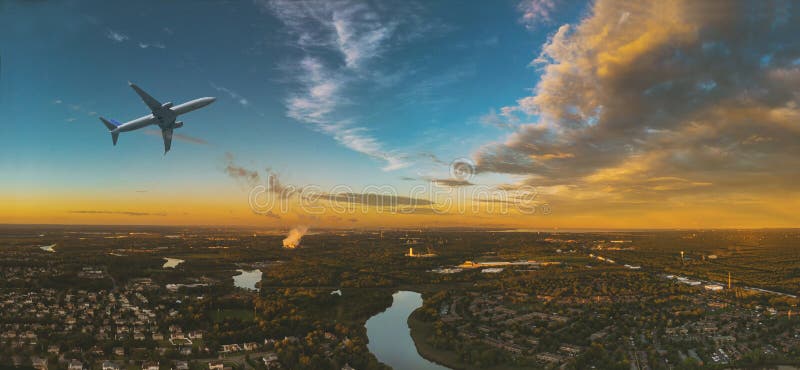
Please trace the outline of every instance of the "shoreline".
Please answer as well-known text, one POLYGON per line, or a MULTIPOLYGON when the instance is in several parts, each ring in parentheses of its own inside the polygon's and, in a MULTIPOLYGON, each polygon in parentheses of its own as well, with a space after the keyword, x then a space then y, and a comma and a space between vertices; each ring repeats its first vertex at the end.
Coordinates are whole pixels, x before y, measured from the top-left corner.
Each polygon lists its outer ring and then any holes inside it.
POLYGON ((502 364, 490 367, 478 367, 462 362, 455 352, 446 350, 441 350, 433 348, 425 342, 425 337, 434 330, 433 325, 417 319, 416 314, 422 307, 412 312, 407 320, 407 324, 410 330, 410 334, 419 355, 429 361, 454 370, 521 370, 526 368, 507 364, 502 364))
POLYGON ((419 355, 423 358, 429 361, 454 370, 472 370, 477 368, 467 366, 466 367, 459 363, 455 364, 444 357, 453 357, 457 356, 453 352, 438 350, 433 348, 425 342, 426 334, 432 330, 431 325, 415 318, 417 314, 422 307, 416 309, 408 316, 407 323, 412 341, 419 355))

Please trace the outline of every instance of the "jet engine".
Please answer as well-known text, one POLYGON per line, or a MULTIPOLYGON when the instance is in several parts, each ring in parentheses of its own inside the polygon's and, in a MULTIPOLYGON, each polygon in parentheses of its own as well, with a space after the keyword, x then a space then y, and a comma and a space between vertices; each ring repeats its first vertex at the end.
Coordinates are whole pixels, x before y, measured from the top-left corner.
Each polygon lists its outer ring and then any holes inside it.
POLYGON ((184 123, 181 121, 176 121, 174 125, 174 128, 178 128, 182 127, 184 123))

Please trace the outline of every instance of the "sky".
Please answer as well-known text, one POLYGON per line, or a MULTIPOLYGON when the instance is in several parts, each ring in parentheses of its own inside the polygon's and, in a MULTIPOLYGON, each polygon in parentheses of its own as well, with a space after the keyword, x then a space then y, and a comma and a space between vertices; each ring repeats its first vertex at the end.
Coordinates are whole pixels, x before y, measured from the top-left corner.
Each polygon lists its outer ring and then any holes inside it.
POLYGON ((299 225, 338 228, 406 227, 619 228, 711 228, 798 227, 800 135, 800 30, 797 4, 790 1, 594 1, 536 0, 484 2, 444 1, 206 1, 155 2, 75 1, 5 1, 0 8, 0 223, 222 225, 284 228, 299 225), (165 156, 157 127, 122 134, 116 147, 98 117, 127 121, 150 113, 126 82, 133 81, 160 101, 178 104, 204 95, 218 97, 214 105, 183 115, 170 152, 165 156))

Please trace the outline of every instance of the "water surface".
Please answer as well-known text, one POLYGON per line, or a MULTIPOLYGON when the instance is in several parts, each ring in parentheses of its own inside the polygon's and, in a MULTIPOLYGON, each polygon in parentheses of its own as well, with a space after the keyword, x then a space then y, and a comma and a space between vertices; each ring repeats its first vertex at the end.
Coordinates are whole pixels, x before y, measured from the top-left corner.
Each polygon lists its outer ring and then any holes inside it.
POLYGON ((167 261, 163 264, 162 268, 174 268, 185 261, 181 259, 173 258, 166 258, 165 256, 164 260, 167 261))
POLYGON ((237 287, 249 290, 259 290, 255 285, 260 282, 262 278, 262 271, 258 269, 247 271, 248 270, 239 269, 240 275, 233 276, 234 286, 237 287))
POLYGON ((409 291, 399 291, 393 295, 393 304, 387 310, 372 317, 366 323, 368 341, 368 348, 377 358, 381 362, 390 366, 396 370, 448 370, 448 368, 430 361, 420 356, 411 337, 407 321, 408 317, 413 311, 422 306, 423 301, 420 293, 409 291))

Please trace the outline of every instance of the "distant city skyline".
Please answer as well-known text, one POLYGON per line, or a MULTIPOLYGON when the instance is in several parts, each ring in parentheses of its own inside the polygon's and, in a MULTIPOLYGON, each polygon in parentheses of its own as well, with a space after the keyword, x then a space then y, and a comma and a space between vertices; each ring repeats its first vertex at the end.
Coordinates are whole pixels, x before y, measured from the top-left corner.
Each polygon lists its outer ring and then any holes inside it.
POLYGON ((800 139, 800 16, 793 2, 595 1, 535 0, 488 2, 257 1, 175 1, 166 3, 82 1, 50 2, 11 1, 0 4, 0 117, 0 203, 0 223, 67 224, 220 225, 272 228, 464 227, 554 229, 721 228, 798 227, 800 139), (217 102, 202 111, 186 114, 166 157, 158 128, 128 133, 113 147, 99 116, 123 122, 146 114, 148 109, 127 85, 131 80, 161 101, 179 103, 200 96, 216 96, 217 102))

